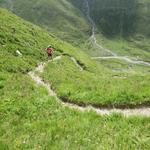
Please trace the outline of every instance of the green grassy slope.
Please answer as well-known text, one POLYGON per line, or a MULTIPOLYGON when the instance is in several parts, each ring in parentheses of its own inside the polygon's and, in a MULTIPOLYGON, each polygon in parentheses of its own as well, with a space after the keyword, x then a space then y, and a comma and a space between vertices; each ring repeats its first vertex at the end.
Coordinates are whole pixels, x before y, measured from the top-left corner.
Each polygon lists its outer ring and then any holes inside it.
MULTIPOLYGON (((90 10, 90 14, 96 24, 97 30, 96 29, 98 43, 109 49, 110 49, 115 52, 119 55, 126 55, 136 57, 138 57, 138 59, 142 59, 146 61, 150 61, 150 53, 149 49, 150 45, 150 19, 149 21, 150 15, 150 1, 148 0, 91 0, 93 1, 89 1, 90 10)), ((94 56, 101 55, 102 51, 95 49, 94 49, 88 44, 86 45, 90 55, 94 56)), ((84 11, 85 13, 84 1, 72 1, 74 0, 70 1, 77 7, 84 11)))
MULTIPOLYGON (((26 68, 26 71, 31 69, 29 68, 37 64, 37 62, 46 60, 46 54, 44 50, 47 45, 52 44, 54 48, 55 47, 56 51, 55 52, 57 56, 59 52, 64 53, 68 53, 68 54, 78 58, 79 60, 80 61, 84 63, 87 62, 90 64, 91 62, 88 56, 78 49, 75 48, 65 42, 59 40, 53 35, 49 33, 47 33, 40 28, 36 26, 34 26, 28 22, 22 22, 22 19, 16 16, 12 15, 7 15, 6 11, 2 10, 1 11, 1 31, 0 35, 1 39, 0 44, 1 49, 0 53, 2 58, 5 59, 10 57, 15 60, 18 61, 15 65, 19 65, 15 67, 19 67, 20 64, 26 64, 28 65, 23 68, 26 68), (18 50, 22 53, 24 57, 20 58, 16 57, 16 53, 15 55, 16 50, 18 50)), ((9 59, 8 60, 8 65, 9 63, 13 65, 11 62, 13 60, 9 59)), ((8 68, 3 66, 1 69, 2 70, 7 68, 9 72, 9 67, 8 68)), ((10 66, 12 69, 13 67, 10 66)))
MULTIPOLYGON (((26 22, 22 23, 20 18, 5 15, 1 14, 1 30, 4 32, 1 32, 1 64, 0 71, 17 72, 19 69, 21 73, 25 73, 32 69, 39 61, 43 61, 46 59, 46 55, 43 49, 50 43, 54 46, 55 50, 55 55, 61 55, 66 53, 71 56, 75 57, 79 62, 79 63, 84 65, 85 70, 82 72, 80 72, 79 68, 72 62, 68 56, 64 56, 62 60, 58 64, 56 63, 50 64, 45 73, 46 79, 52 82, 53 86, 61 97, 66 97, 74 101, 79 102, 99 104, 110 104, 117 105, 121 104, 125 105, 130 104, 138 104, 142 102, 146 102, 150 100, 149 83, 149 73, 139 69, 139 71, 135 72, 123 72, 119 73, 111 71, 114 69, 110 67, 106 68, 99 63, 92 61, 89 56, 88 56, 80 50, 75 48, 68 44, 60 41, 55 38, 47 33, 43 32, 40 28, 36 27, 26 22), (18 49, 20 50, 24 57, 16 57, 14 52, 18 49), (118 78, 115 77, 118 76, 118 78)), ((134 70, 135 65, 130 66, 131 70, 134 70)), ((141 65, 140 68, 145 67, 141 65)))
POLYGON ((81 149, 91 149, 93 150, 101 148, 102 150, 109 149, 115 150, 130 149, 135 150, 140 148, 141 149, 147 150, 150 148, 149 137, 148 139, 150 128, 149 124, 150 120, 149 118, 141 118, 137 117, 125 118, 119 115, 103 116, 99 116, 92 112, 86 112, 84 113, 76 111, 71 110, 62 106, 57 100, 52 97, 50 97, 45 89, 35 84, 28 76, 20 74, 12 74, 6 75, 0 74, 1 84, 4 84, 4 88, 0 90, 0 149, 59 149, 57 150, 66 149, 70 150, 81 149))
MULTIPOLYGON (((150 60, 150 53, 149 49, 150 45, 150 22, 149 18, 150 18, 149 14, 150 8, 150 4, 149 0, 140 0, 124 1, 118 0, 114 1, 108 0, 103 1, 99 0, 92 0, 94 1, 89 1, 90 7, 90 12, 91 16, 96 24, 97 28, 97 41, 103 46, 115 52, 119 55, 125 56, 129 56, 134 57, 139 59, 137 60, 143 60, 149 62, 150 60), (105 33, 105 32, 105 31, 109 33, 105 33)), ((98 49, 96 49, 89 44, 91 44, 88 39, 87 42, 86 40, 87 44, 83 45, 86 47, 85 49, 90 55, 95 56, 101 56, 102 52, 98 49)), ((72 3, 81 10, 85 11, 84 1, 78 1, 80 0, 73 1, 71 0, 72 3)))
MULTIPOLYGON (((98 66, 88 58, 89 57, 82 52, 76 54, 76 49, 70 45, 60 41, 40 28, 29 23, 12 14, 5 10, 0 9, 0 30, 1 28, 0 37, 0 149, 69 149, 93 149, 93 150, 101 148, 103 150, 110 149, 114 150, 131 149, 150 149, 149 136, 150 127, 149 125, 150 119, 148 118, 137 117, 125 118, 121 115, 101 116, 96 115, 94 112, 80 112, 68 109, 63 106, 54 98, 48 95, 47 90, 33 82, 27 74, 27 72, 35 67, 38 62, 46 60, 45 54, 43 50, 50 42, 55 48, 55 55, 59 55, 61 51, 70 55, 78 56, 78 59, 87 65, 89 70, 94 71, 94 69, 90 66, 98 66), (24 56, 18 58, 15 54, 16 49, 19 49, 24 56)), ((76 68, 70 63, 74 70, 76 68)), ((70 60, 62 62, 66 63, 70 60)), ((105 70, 102 66, 101 69, 105 70)))
MULTIPOLYGON (((105 47, 115 52, 119 55, 126 55, 134 57, 146 61, 150 61, 150 54, 149 49, 150 45, 149 30, 150 26, 149 15, 149 0, 131 0, 126 1, 118 0, 114 1, 106 0, 94 0, 89 2, 91 11, 91 15, 95 22, 97 27, 97 36, 98 42, 102 44, 105 47)), ((81 47, 89 54, 93 56, 97 56, 103 54, 100 50, 89 46, 88 38, 90 37, 91 33, 90 26, 89 22, 84 14, 85 10, 84 1, 75 0, 28 0, 24 1, 16 0, 1 0, 0 5, 1 6, 13 11, 13 12, 27 20, 47 29, 58 37, 71 43, 77 46, 77 45, 81 47)))
POLYGON ((1 2, 0 1, 0 6, 1 6, 13 11, 16 14, 31 22, 40 26, 43 27, 56 35, 60 38, 64 40, 68 41, 77 45, 80 43, 84 42, 87 38, 88 36, 89 26, 81 11, 75 7, 69 2, 66 0, 28 0, 24 1, 16 0, 5 0, 1 2))
MULTIPOLYGON (((84 103, 85 104, 104 105, 108 105, 110 104, 115 106, 122 105, 134 105, 146 102, 150 102, 149 73, 144 73, 139 72, 140 68, 135 68, 138 72, 128 69, 130 68, 126 67, 127 72, 112 72, 101 67, 97 68, 93 66, 92 70, 90 70, 81 72, 68 57, 63 57, 62 59, 56 62, 48 64, 45 70, 44 76, 47 81, 50 81, 60 97, 61 97, 80 104, 84 103)), ((120 67, 125 67, 120 62, 116 62, 120 67)), ((104 63, 106 66, 108 64, 104 63)), ((143 67, 145 66, 140 66, 143 67)))

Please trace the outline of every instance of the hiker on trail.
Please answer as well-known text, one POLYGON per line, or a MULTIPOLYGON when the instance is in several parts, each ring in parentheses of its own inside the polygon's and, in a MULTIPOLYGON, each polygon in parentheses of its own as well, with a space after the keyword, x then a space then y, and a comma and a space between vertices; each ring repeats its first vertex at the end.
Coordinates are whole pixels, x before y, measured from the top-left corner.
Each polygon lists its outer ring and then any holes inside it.
POLYGON ((53 49, 51 45, 49 45, 46 50, 47 50, 48 58, 48 59, 52 59, 53 49))

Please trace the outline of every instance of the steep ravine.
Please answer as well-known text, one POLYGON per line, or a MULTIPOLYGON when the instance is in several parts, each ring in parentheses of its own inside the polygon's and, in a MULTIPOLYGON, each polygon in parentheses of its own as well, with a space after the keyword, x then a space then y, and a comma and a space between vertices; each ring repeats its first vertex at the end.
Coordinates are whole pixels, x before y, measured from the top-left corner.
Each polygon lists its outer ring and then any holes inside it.
POLYGON ((141 61, 136 59, 136 58, 131 59, 129 56, 118 56, 117 53, 115 53, 110 50, 105 48, 97 42, 96 35, 95 33, 96 29, 95 23, 91 16, 90 15, 90 8, 88 0, 84 0, 85 2, 86 10, 86 14, 89 21, 91 25, 92 29, 92 34, 90 38, 90 39, 94 45, 95 47, 108 53, 111 56, 101 57, 103 56, 96 57, 92 57, 92 59, 117 59, 128 62, 128 63, 137 64, 141 64, 145 65, 150 66, 150 63, 148 62, 141 61))

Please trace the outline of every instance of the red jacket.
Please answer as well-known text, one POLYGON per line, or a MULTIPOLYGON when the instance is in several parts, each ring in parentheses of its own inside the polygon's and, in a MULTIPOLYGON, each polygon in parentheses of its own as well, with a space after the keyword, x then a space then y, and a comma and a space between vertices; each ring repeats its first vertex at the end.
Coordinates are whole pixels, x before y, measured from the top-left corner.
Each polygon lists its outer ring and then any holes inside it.
POLYGON ((47 52, 48 54, 52 54, 53 50, 52 48, 47 48, 47 52))

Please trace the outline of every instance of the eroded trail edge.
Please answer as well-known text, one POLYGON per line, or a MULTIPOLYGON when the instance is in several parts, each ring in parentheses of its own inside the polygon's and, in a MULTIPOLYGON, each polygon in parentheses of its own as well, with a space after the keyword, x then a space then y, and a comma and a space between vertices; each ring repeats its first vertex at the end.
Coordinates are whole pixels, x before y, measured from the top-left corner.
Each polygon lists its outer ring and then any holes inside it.
MULTIPOLYGON (((36 69, 35 70, 28 73, 33 80, 38 84, 42 85, 43 86, 47 89, 50 96, 52 96, 56 97, 63 106, 73 109, 83 112, 89 111, 93 111, 100 115, 109 115, 115 112, 115 113, 119 113, 123 114, 123 115, 128 117, 129 116, 141 116, 150 117, 150 107, 145 107, 141 105, 141 107, 139 106, 136 107, 138 108, 127 109, 129 108, 110 108, 112 107, 104 108, 98 108, 97 106, 87 105, 76 104, 75 102, 70 102, 69 100, 65 100, 62 98, 58 98, 57 94, 55 92, 52 88, 50 84, 44 81, 41 77, 36 74, 36 70, 37 71, 42 73, 44 70, 44 68, 47 63, 40 63, 36 69)), ((59 56, 55 58, 54 57, 53 61, 57 61, 57 60, 61 59, 61 56, 59 56)))

